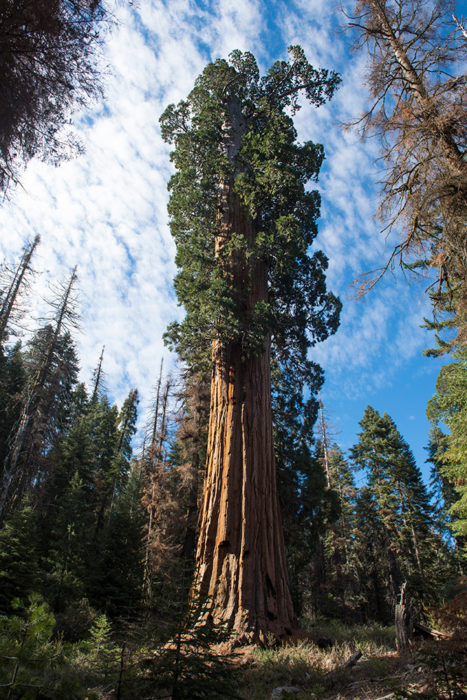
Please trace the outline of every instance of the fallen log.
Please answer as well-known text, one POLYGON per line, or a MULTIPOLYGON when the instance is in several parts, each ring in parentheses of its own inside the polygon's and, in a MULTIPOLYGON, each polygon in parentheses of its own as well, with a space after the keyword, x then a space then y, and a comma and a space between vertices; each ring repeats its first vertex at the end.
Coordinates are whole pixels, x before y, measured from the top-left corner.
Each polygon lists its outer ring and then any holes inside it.
POLYGON ((362 656, 362 654, 361 650, 357 650, 344 664, 337 669, 335 670, 345 669, 354 666, 362 656))
POLYGON ((327 683, 337 680, 341 672, 350 668, 354 666, 362 656, 361 650, 357 650, 354 654, 352 654, 346 662, 326 674, 324 678, 327 683))
POLYGON ((414 622, 413 627, 416 635, 421 636, 426 638, 437 639, 449 639, 452 635, 452 634, 440 632, 440 631, 430 628, 423 624, 418 622, 414 622))

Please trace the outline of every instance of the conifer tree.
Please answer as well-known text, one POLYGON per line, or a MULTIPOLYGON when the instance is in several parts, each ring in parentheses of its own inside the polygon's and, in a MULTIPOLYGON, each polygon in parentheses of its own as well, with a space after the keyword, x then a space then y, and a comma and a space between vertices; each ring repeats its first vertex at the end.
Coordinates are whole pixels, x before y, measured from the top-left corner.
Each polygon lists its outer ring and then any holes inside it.
POLYGON ((31 593, 38 590, 41 582, 38 556, 37 517, 29 499, 25 498, 21 508, 13 512, 0 531, 0 613, 10 613, 12 601, 16 598, 24 599, 31 593))
POLYGON ((36 248, 40 241, 40 236, 37 234, 33 241, 26 246, 20 261, 14 273, 13 278, 4 293, 0 295, 0 347, 3 347, 6 335, 8 325, 16 308, 28 276, 31 272, 31 260, 36 248))
POLYGON ((213 367, 205 486, 202 500, 195 590, 211 597, 213 618, 226 621, 240 637, 258 639, 269 631, 278 636, 288 635, 295 623, 289 592, 276 486, 272 422, 270 366, 272 337, 294 373, 303 372, 308 345, 327 337, 337 326, 339 302, 326 291, 324 276, 327 261, 322 253, 307 254, 316 233, 319 198, 317 192, 306 192, 305 185, 311 177, 316 179, 323 157, 323 148, 310 142, 298 146, 292 119, 301 94, 317 107, 332 95, 339 81, 336 74, 312 68, 299 47, 293 47, 290 62, 279 61, 261 78, 253 55, 234 51, 228 60, 218 60, 206 67, 186 101, 168 107, 161 119, 163 137, 175 145, 172 157, 177 171, 171 181, 171 230, 176 242, 179 272, 175 281, 176 292, 187 313, 184 322, 170 326, 167 337, 193 372, 213 367))
POLYGON ((272 353, 272 406, 274 437, 274 446, 278 484, 279 499, 283 524, 290 587, 295 610, 300 613, 303 606, 303 595, 310 585, 307 567, 317 552, 323 502, 325 498, 326 482, 322 466, 310 450, 314 440, 313 431, 318 405, 314 397, 323 380, 321 368, 304 357, 306 371, 299 373, 290 371, 286 357, 277 351, 272 353), (304 398, 305 390, 309 398, 304 398))
MULTIPOLYGON (((458 70, 466 53, 467 46, 465 34, 455 22, 455 1, 449 0, 427 3, 422 0, 357 0, 354 13, 348 24, 358 32, 357 47, 365 46, 369 54, 368 83, 373 104, 360 121, 364 133, 369 132, 380 136, 383 157, 387 167, 383 190, 382 212, 389 228, 396 227, 402 237, 378 278, 399 258, 404 268, 433 268, 437 270, 437 279, 430 289, 430 296, 438 321, 432 325, 439 330, 443 327, 443 316, 448 328, 457 326, 459 343, 465 343, 467 303, 467 260, 465 246, 465 217, 467 201, 465 78, 458 70)), ((452 335, 442 346, 442 352, 451 347, 452 335)))
POLYGON ((93 606, 103 611, 111 617, 127 618, 139 612, 142 601, 144 566, 143 530, 144 524, 144 511, 141 501, 141 476, 139 470, 133 469, 127 478, 126 482, 115 495, 111 511, 108 513, 99 535, 97 555, 94 561, 89 563, 85 573, 86 591, 93 606))
POLYGON ((449 433, 445 439, 447 448, 441 456, 442 465, 441 470, 441 476, 449 480, 456 492, 456 499, 450 506, 452 521, 450 525, 459 547, 466 551, 467 541, 467 435, 466 427, 467 421, 467 351, 463 348, 454 353, 454 361, 442 368, 436 383, 436 393, 428 403, 427 415, 434 425, 442 421, 449 428, 449 433))
MULTIPOLYGON (((13 499, 19 503, 25 489, 33 477, 31 460, 34 450, 41 446, 47 422, 55 396, 47 390, 59 352, 60 346, 63 342, 62 336, 67 326, 75 322, 76 315, 72 293, 77 277, 75 268, 59 299, 54 303, 56 314, 54 324, 46 327, 40 335, 43 342, 39 344, 36 360, 33 364, 32 378, 27 387, 27 394, 17 428, 11 442, 11 446, 5 460, 0 490, 0 523, 4 516, 7 508, 13 499)), ((71 372, 76 371, 76 361, 74 357, 75 365, 70 367, 71 372)), ((58 361, 59 370, 64 369, 58 361)), ((75 381, 71 373, 70 380, 75 381)), ((58 382, 63 382, 63 375, 58 382)))
POLYGON ((371 520, 374 540, 379 550, 377 556, 388 562, 388 577, 389 585, 386 590, 387 604, 392 605, 398 596, 402 583, 407 580, 412 596, 427 600, 436 596, 438 586, 452 571, 445 544, 434 532, 432 524, 433 516, 428 494, 420 473, 409 447, 400 434, 391 418, 386 414, 381 415, 368 405, 360 424, 362 428, 358 442, 351 450, 352 459, 356 467, 367 471, 368 485, 365 489, 365 511, 360 510, 361 516, 365 512, 367 519, 371 520))
POLYGON ((73 108, 79 107, 100 93, 99 76, 96 59, 97 49, 100 43, 99 32, 106 13, 101 0, 38 0, 16 3, 8 0, 0 5, 0 40, 2 47, 2 66, 0 140, 0 191, 5 192, 10 184, 18 182, 19 173, 34 155, 55 163, 77 145, 63 130, 69 125, 69 115, 73 108))
POLYGON ((0 475, 3 474, 5 460, 10 449, 9 440, 20 417, 22 406, 22 400, 26 379, 26 369, 20 342, 8 349, 4 353, 0 350, 0 451, 0 475))
POLYGON ((334 444, 329 446, 327 450, 329 481, 330 486, 337 497, 337 517, 334 522, 330 522, 327 530, 324 535, 324 546, 327 574, 328 608, 330 614, 341 619, 354 620, 358 614, 357 610, 359 606, 359 580, 357 570, 357 561, 354 550, 354 546, 356 534, 355 509, 357 493, 352 472, 341 450, 338 445, 334 444))
POLYGON ((390 543, 382 524, 376 500, 372 491, 369 487, 364 487, 359 491, 356 502, 355 521, 356 536, 353 549, 357 564, 357 572, 360 594, 358 602, 362 617, 365 622, 376 620, 384 624, 390 624, 393 618, 394 595, 398 592, 395 588, 401 584, 401 577, 398 563, 395 557, 395 547, 390 543))
POLYGON ((138 395, 138 389, 130 390, 130 391, 122 406, 118 419, 118 440, 113 468, 114 476, 113 495, 117 494, 120 489, 125 486, 129 476, 131 459, 133 454, 132 439, 136 432, 137 412, 139 400, 138 395))
POLYGON ((96 368, 93 373, 93 390, 91 398, 92 402, 96 401, 99 397, 102 391, 103 381, 103 360, 104 356, 105 346, 103 346, 99 359, 98 364, 96 368))
POLYGON ((456 556, 459 560, 459 566, 462 567, 462 538, 454 536, 452 529, 455 514, 451 512, 452 507, 457 500, 457 493, 453 482, 445 473, 444 455, 448 448, 448 437, 437 425, 430 430, 427 449, 428 453, 427 463, 431 463, 430 476, 430 491, 433 503, 435 518, 435 525, 442 538, 456 548, 456 556))

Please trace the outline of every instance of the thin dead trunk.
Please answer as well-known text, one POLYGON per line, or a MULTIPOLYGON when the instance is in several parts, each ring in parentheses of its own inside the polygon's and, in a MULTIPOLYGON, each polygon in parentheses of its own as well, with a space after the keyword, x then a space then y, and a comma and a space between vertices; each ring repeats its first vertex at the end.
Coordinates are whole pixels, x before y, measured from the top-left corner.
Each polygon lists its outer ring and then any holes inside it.
POLYGON ((397 650, 400 652, 408 648, 412 642, 413 638, 413 620, 411 610, 407 598, 407 582, 404 582, 401 591, 399 603, 395 607, 395 619, 396 641, 397 650))
POLYGON ((396 35, 387 16, 383 3, 379 0, 370 0, 383 34, 389 42, 392 51, 400 67, 403 79, 414 96, 424 118, 433 125, 440 137, 444 156, 458 168, 464 167, 463 157, 450 131, 443 122, 432 98, 429 94, 422 79, 412 64, 406 51, 396 35))
POLYGON ((161 360, 160 370, 157 384, 156 399, 154 413, 151 441, 150 446, 154 451, 157 438, 157 431, 159 411, 160 392, 161 388, 163 367, 163 357, 161 360))
POLYGON ((58 314, 53 333, 45 349, 44 356, 30 390, 9 452, 4 463, 4 470, 0 487, 0 523, 2 522, 13 497, 19 504, 32 469, 31 460, 32 453, 35 447, 34 442, 35 423, 40 411, 44 406, 43 391, 51 370, 54 356, 66 316, 73 286, 77 279, 75 266, 64 295, 58 314))
POLYGON ((329 459, 327 443, 326 424, 324 418, 324 414, 323 405, 321 400, 321 396, 319 396, 319 400, 320 420, 322 436, 323 452, 323 457, 326 479, 328 489, 331 485, 330 478, 329 459))
POLYGON ((102 371, 104 353, 105 349, 105 344, 102 348, 101 354, 99 359, 98 366, 95 371, 95 375, 93 391, 91 399, 91 403, 97 401, 101 384, 102 378, 102 371))
POLYGON ((10 286, 2 302, 0 309, 0 344, 4 339, 6 329, 17 300, 22 285, 25 279, 25 275, 30 271, 31 260, 35 250, 40 241, 40 237, 38 234, 34 239, 32 243, 28 245, 16 270, 10 286))

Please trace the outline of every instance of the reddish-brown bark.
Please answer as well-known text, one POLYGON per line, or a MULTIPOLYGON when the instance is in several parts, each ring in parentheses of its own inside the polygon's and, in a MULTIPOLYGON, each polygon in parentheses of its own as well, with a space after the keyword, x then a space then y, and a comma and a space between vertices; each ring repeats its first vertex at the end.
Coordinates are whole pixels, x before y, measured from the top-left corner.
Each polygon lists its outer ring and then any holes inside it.
MULTIPOLYGON (((227 623, 242 641, 263 641, 268 631, 279 639, 290 635, 296 623, 288 587, 284 542, 277 494, 271 407, 270 341, 267 337, 262 353, 243 358, 240 343, 222 345, 217 339, 213 344, 213 369, 205 483, 201 507, 195 590, 210 597, 213 619, 227 623)), ((258 260, 253 271, 248 271, 245 261, 237 257, 229 268, 233 289, 238 291, 237 305, 246 320, 258 301, 267 300, 267 272, 265 263, 258 260)), ((225 201, 215 250, 218 257, 230 233, 242 234, 250 244, 255 236, 253 222, 229 187, 224 190, 225 201)))

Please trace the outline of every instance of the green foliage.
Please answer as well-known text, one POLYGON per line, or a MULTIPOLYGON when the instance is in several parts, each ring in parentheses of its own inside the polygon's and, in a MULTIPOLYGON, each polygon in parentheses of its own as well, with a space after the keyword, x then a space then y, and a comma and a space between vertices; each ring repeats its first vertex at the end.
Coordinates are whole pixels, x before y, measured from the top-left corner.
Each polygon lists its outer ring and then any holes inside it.
POLYGON ((299 47, 293 47, 290 62, 279 61, 261 78, 254 58, 250 53, 232 52, 229 61, 219 59, 205 68, 187 99, 176 106, 170 105, 161 117, 162 136, 175 146, 172 156, 176 171, 170 183, 171 197, 169 207, 171 230, 177 245, 176 261, 179 271, 174 283, 178 298, 187 312, 183 322, 171 324, 165 338, 194 370, 209 365, 211 339, 218 338, 225 344, 238 343, 244 356, 263 352, 264 339, 272 332, 283 351, 298 340, 307 347, 307 332, 312 342, 326 338, 337 326, 340 303, 325 289, 324 272, 327 262, 322 252, 308 257, 308 249, 317 233, 315 221, 319 211, 319 195, 305 191, 305 185, 310 178, 316 179, 323 156, 322 147, 310 143, 298 146, 292 120, 285 110, 297 111, 300 92, 315 105, 321 104, 332 95, 339 81, 337 74, 314 70, 299 47), (225 185, 234 190, 254 226, 254 240, 247 240, 243 231, 232 231, 229 239, 215 249, 215 240, 219 232, 219 205, 225 185), (270 296, 245 313, 245 302, 258 262, 266 263, 270 296), (246 282, 242 289, 232 286, 232 262, 246 273, 246 282), (236 109, 240 110, 244 124, 240 134, 227 135, 236 109))
POLYGON ((433 514, 428 495, 410 449, 387 414, 380 416, 372 407, 367 407, 360 423, 362 429, 358 443, 350 450, 354 466, 367 472, 368 484, 361 492, 357 502, 357 530, 359 534, 357 543, 362 570, 372 574, 368 579, 374 594, 375 610, 382 621, 396 599, 403 581, 408 581, 412 597, 420 604, 439 600, 443 582, 453 575, 453 564, 445 543, 432 527, 433 514))
POLYGON ((114 498, 113 504, 97 537, 95 545, 96 559, 88 565, 86 576, 86 587, 87 593, 94 606, 107 612, 110 616, 128 619, 140 609, 142 602, 142 593, 144 569, 143 564, 143 528, 145 523, 143 507, 141 501, 142 493, 140 475, 134 470, 126 486, 114 498))
POLYGON ((40 692, 42 697, 59 700, 65 697, 70 699, 82 697, 82 688, 73 673, 67 673, 68 665, 61 641, 52 639, 55 621, 48 606, 38 594, 30 594, 28 607, 24 607, 18 599, 12 604, 17 613, 2 620, 0 635, 0 681, 6 693, 5 698, 22 698, 26 700, 37 698, 40 692))
POLYGON ((311 430, 317 413, 314 397, 323 380, 321 368, 308 359, 309 348, 337 330, 341 302, 326 290, 325 275, 327 260, 323 253, 309 251, 316 236, 320 202, 319 193, 305 190, 309 180, 316 180, 324 157, 323 146, 308 142, 299 145, 292 117, 299 108, 300 95, 317 107, 331 97, 341 79, 334 73, 312 68, 300 47, 289 48, 289 61, 278 61, 261 77, 253 55, 235 50, 227 60, 217 60, 206 67, 186 100, 168 107, 160 119, 163 138, 175 146, 171 156, 176 170, 169 186, 171 193, 169 209, 171 231, 177 246, 176 263, 179 270, 175 282, 177 297, 187 312, 183 322, 170 325, 165 337, 193 374, 210 370, 212 340, 218 340, 221 348, 243 358, 262 354, 271 345, 273 414, 279 485, 295 602, 300 603, 298 572, 309 554, 313 518, 322 500, 320 467, 310 458, 311 430), (257 295, 258 284, 264 283, 267 293, 257 295))
POLYGON ((99 35, 102 24, 106 18, 106 12, 100 0, 94 0, 84 3, 76 0, 51 3, 47 0, 36 0, 31 4, 2 3, 0 11, 0 40, 2 44, 3 63, 2 100, 4 109, 0 132, 0 189, 4 194, 12 184, 17 183, 20 173, 31 158, 35 156, 55 163, 80 149, 74 138, 66 134, 71 112, 101 94, 97 64, 98 48, 101 42, 99 35))
POLYGON ((1 397, 0 408, 0 474, 2 474, 4 464, 9 448, 9 440, 21 413, 22 403, 21 399, 25 384, 26 376, 24 362, 21 350, 21 345, 18 341, 11 349, 6 351, 0 348, 0 393, 1 397))
POLYGON ((36 529, 37 525, 37 519, 29 499, 26 499, 21 509, 15 510, 5 522, 3 527, 0 531, 0 612, 10 612, 13 599, 18 598, 22 599, 40 587, 40 574, 38 562, 37 541, 36 529))
POLYGON ((148 697, 148 693, 156 697, 168 695, 174 700, 184 700, 238 698, 231 653, 226 646, 229 636, 229 631, 221 625, 213 622, 209 615, 209 607, 206 602, 192 596, 188 602, 182 598, 176 601, 177 595, 171 604, 173 616, 165 630, 168 641, 158 644, 151 654, 143 657, 140 662, 140 675, 133 692, 138 689, 139 697, 148 697))
POLYGON ((463 349, 453 353, 454 360, 441 369, 436 386, 437 394, 428 402, 427 417, 435 424, 443 422, 450 432, 445 438, 447 450, 437 455, 441 463, 440 472, 453 486, 458 495, 455 501, 450 508, 452 519, 450 526, 456 538, 460 538, 460 544, 464 543, 467 535, 467 379, 467 351, 463 349))
POLYGON ((360 619, 361 597, 361 585, 358 573, 358 559, 354 548, 356 529, 356 505, 357 489, 355 488, 353 476, 347 461, 339 447, 335 444, 328 448, 329 476, 331 490, 336 499, 332 518, 328 516, 327 526, 323 533, 324 545, 324 556, 326 575, 322 591, 322 602, 318 613, 350 622, 360 619))
POLYGON ((95 620, 90 629, 89 634, 89 638, 82 643, 82 648, 85 653, 86 664, 93 674, 104 682, 108 682, 112 678, 116 678, 120 652, 120 650, 113 638, 112 625, 104 613, 95 620))

